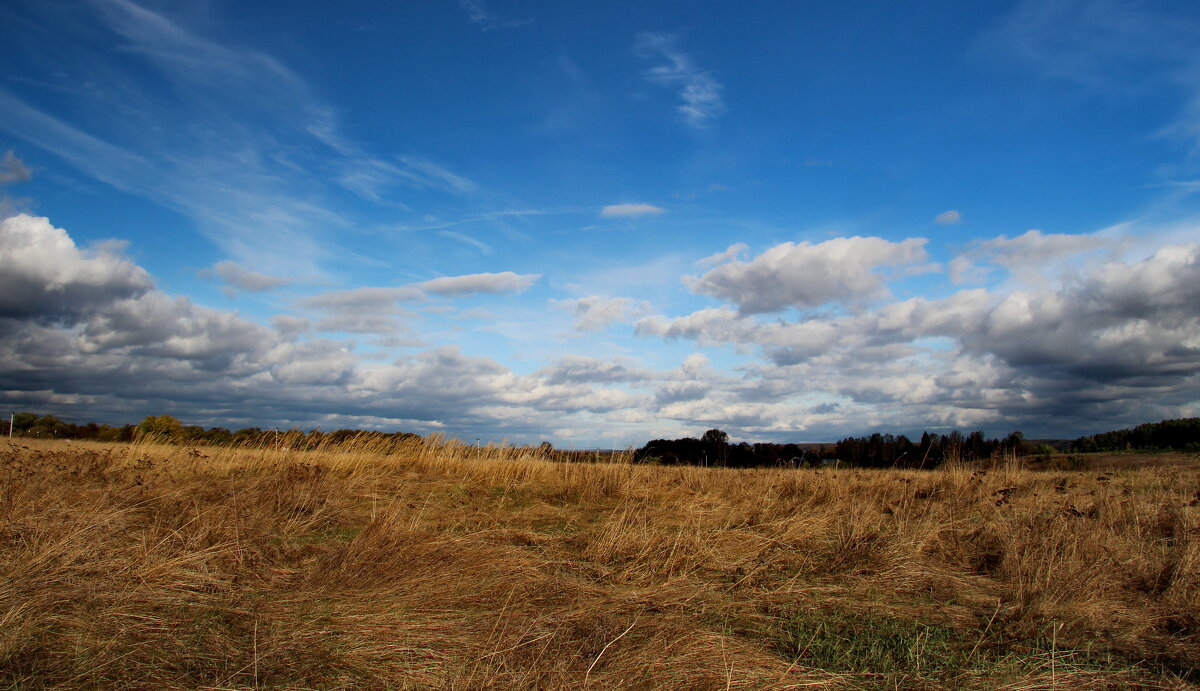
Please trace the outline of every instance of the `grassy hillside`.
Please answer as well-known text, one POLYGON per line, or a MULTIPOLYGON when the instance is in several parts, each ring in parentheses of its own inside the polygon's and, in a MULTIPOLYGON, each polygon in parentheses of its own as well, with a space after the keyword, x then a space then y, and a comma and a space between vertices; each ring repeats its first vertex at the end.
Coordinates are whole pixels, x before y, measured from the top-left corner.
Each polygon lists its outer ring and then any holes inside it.
POLYGON ((1098 471, 1022 471, 1018 458, 994 468, 953 467, 931 472, 879 470, 739 470, 548 462, 531 449, 481 449, 435 440, 411 440, 385 449, 368 443, 307 451, 28 442, 0 447, 0 687, 13 688, 401 689, 406 688, 1184 688, 1200 679, 1200 475, 1195 465, 1098 471))

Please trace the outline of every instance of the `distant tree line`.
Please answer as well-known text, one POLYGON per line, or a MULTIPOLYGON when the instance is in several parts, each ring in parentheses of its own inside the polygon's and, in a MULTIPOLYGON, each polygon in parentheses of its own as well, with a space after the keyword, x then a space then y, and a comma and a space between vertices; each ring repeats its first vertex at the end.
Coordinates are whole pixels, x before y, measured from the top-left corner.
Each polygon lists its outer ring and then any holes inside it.
POLYGON ((982 431, 974 431, 965 435, 957 430, 946 434, 924 432, 919 442, 914 443, 907 436, 876 433, 866 437, 850 437, 837 442, 834 455, 838 460, 854 466, 916 468, 933 467, 949 461, 975 461, 1012 454, 1021 456, 1054 451, 1026 441, 1020 432, 1014 432, 1002 439, 986 438, 982 431))
POLYGON ((1052 448, 1027 442, 1020 432, 1014 432, 1004 439, 987 439, 980 430, 965 435, 957 431, 944 435, 926 432, 916 444, 904 435, 877 434, 861 437, 848 437, 832 445, 749 443, 728 444, 728 434, 718 429, 710 429, 700 438, 654 439, 635 452, 634 461, 675 465, 705 465, 740 468, 753 467, 790 467, 819 465, 834 462, 861 467, 894 467, 909 468, 934 467, 950 460, 972 461, 1011 453, 1022 455, 1053 452, 1052 448))
MULTIPOLYGON (((699 438, 655 439, 633 453, 635 462, 677 465, 701 465, 738 468, 810 466, 833 462, 862 467, 930 468, 951 460, 972 461, 1010 454, 1026 456, 1055 453, 1055 448, 1026 440, 1020 432, 1014 432, 1002 439, 987 439, 982 431, 941 434, 925 432, 918 443, 903 435, 874 433, 868 436, 846 438, 832 444, 729 443, 727 433, 711 428, 699 438)), ((232 431, 223 427, 186 426, 171 415, 148 416, 137 425, 73 424, 50 415, 21 412, 12 416, 11 432, 14 436, 125 442, 149 437, 172 444, 274 446, 302 449, 348 442, 399 442, 420 437, 410 432, 386 432, 343 429, 332 431, 290 429, 283 431, 250 427, 232 431)), ((1165 450, 1200 451, 1200 418, 1171 419, 1084 437, 1071 442, 1071 451, 1079 453, 1132 450, 1165 450)), ((540 447, 547 456, 564 461, 596 460, 591 452, 556 451, 547 441, 540 447)), ((9 436, 9 420, 0 421, 0 435, 9 436)))
MULTIPOLYGON (((294 429, 283 431, 249 427, 232 431, 223 427, 204 428, 200 426, 184 425, 172 415, 148 416, 136 425, 113 426, 94 422, 81 425, 65 422, 54 416, 23 412, 12 415, 12 435, 21 437, 90 440, 110 442, 129 442, 142 438, 152 437, 158 441, 177 444, 202 445, 285 446, 289 448, 313 448, 325 444, 338 444, 350 441, 399 441, 420 436, 406 432, 392 433, 346 429, 326 432, 317 429, 306 431, 294 429)), ((8 437, 10 424, 6 418, 0 426, 0 434, 8 437)))
POLYGON ((105 424, 90 423, 82 425, 65 422, 53 415, 40 415, 28 412, 20 412, 13 415, 11 419, 11 428, 7 415, 0 425, 0 433, 7 437, 10 433, 15 436, 42 438, 87 439, 116 442, 133 440, 136 434, 136 425, 127 425, 116 427, 105 424))
POLYGON ((634 462, 674 465, 700 465, 741 468, 756 467, 788 467, 806 463, 818 463, 820 458, 828 454, 831 447, 810 448, 811 445, 759 443, 750 444, 745 442, 730 444, 726 433, 718 429, 710 429, 699 438, 684 438, 672 440, 654 439, 634 453, 634 462))
POLYGON ((1167 420, 1139 425, 1131 429, 1123 429, 1079 438, 1073 442, 1072 449, 1078 452, 1092 452, 1134 450, 1157 451, 1163 450, 1200 451, 1200 418, 1184 418, 1167 420))

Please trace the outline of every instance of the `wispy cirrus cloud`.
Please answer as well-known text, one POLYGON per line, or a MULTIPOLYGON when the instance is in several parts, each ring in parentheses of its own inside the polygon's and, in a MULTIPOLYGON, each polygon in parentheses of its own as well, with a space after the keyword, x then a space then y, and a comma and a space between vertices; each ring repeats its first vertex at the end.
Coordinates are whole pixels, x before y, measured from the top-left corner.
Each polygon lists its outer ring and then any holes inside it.
POLYGON ((1194 47, 1200 38, 1200 22, 1194 12, 1174 11, 1166 4, 1156 6, 1094 0, 1026 0, 1012 7, 992 31, 983 35, 980 46, 986 51, 1006 58, 1014 58, 1041 71, 1045 76, 1070 81, 1099 93, 1135 94, 1151 86, 1162 85, 1183 92, 1186 104, 1173 121, 1163 123, 1159 134, 1200 141, 1200 58, 1194 47))
POLYGON ((939 214, 933 219, 934 223, 941 225, 958 225, 962 223, 962 214, 957 210, 952 209, 939 214))
MULTIPOLYGON (((274 55, 221 36, 212 35, 168 13, 127 0, 91 0, 66 9, 78 20, 61 25, 74 47, 55 87, 71 92, 73 109, 36 103, 8 87, 0 87, 0 128, 58 156, 88 176, 182 212, 232 259, 280 275, 318 275, 341 231, 353 226, 357 212, 338 200, 342 189, 390 209, 404 208, 406 196, 472 198, 483 194, 479 184, 441 164, 414 153, 392 156, 370 155, 341 132, 336 111, 301 77, 274 55), (86 90, 71 70, 87 75, 86 90), (286 260, 276 250, 281 246, 289 249, 286 260)), ((59 19, 50 6, 30 5, 28 21, 58 25, 59 19)))
POLYGON ((726 110, 721 94, 723 86, 709 71, 698 66, 692 56, 678 48, 678 37, 672 34, 648 32, 639 35, 634 45, 634 55, 656 64, 645 71, 645 78, 652 83, 674 90, 682 103, 676 108, 686 124, 696 129, 705 129, 726 110))
POLYGON ((488 31, 506 28, 514 28, 527 25, 533 22, 533 18, 518 20, 507 20, 490 10, 482 0, 459 0, 459 5, 467 14, 468 19, 473 23, 481 26, 484 31, 488 31))
POLYGON ((436 231, 438 235, 454 240, 475 248, 481 253, 485 255, 491 254, 493 250, 491 246, 477 239, 462 233, 449 230, 444 229, 436 231))
POLYGON ((661 215, 666 211, 664 208, 649 204, 641 203, 623 203, 604 206, 601 210, 599 215, 603 218, 632 218, 661 215))

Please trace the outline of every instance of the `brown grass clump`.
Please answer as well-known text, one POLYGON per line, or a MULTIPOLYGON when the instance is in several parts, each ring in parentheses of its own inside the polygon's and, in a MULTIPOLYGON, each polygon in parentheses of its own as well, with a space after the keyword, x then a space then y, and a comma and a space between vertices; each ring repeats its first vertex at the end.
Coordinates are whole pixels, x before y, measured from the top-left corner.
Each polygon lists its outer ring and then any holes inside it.
POLYGON ((470 446, 436 438, 385 444, 373 441, 309 451, 31 442, 0 447, 0 685, 7 688, 284 689, 521 688, 973 688, 980 689, 1191 688, 1200 680, 1200 469, 1193 463, 1096 471, 1022 470, 1016 461, 990 468, 957 466, 935 471, 829 470, 737 470, 636 466, 620 455, 605 463, 552 463, 533 449, 470 446))

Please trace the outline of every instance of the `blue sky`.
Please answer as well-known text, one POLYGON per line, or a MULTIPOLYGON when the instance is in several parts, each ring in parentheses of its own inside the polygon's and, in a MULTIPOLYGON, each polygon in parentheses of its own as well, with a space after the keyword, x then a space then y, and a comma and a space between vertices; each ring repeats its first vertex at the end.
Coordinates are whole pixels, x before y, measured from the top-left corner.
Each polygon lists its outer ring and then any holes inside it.
POLYGON ((545 3, 468 0, 332 3, 268 3, 15 0, 0 7, 0 218, 1 398, 9 407, 112 423, 168 411, 190 424, 309 428, 370 427, 584 447, 633 444, 721 427, 737 440, 831 440, 850 434, 959 428, 1068 437, 1156 419, 1200 414, 1200 254, 1196 194, 1200 187, 1200 12, 1190 3, 1049 2, 798 5, 779 3, 545 3))

